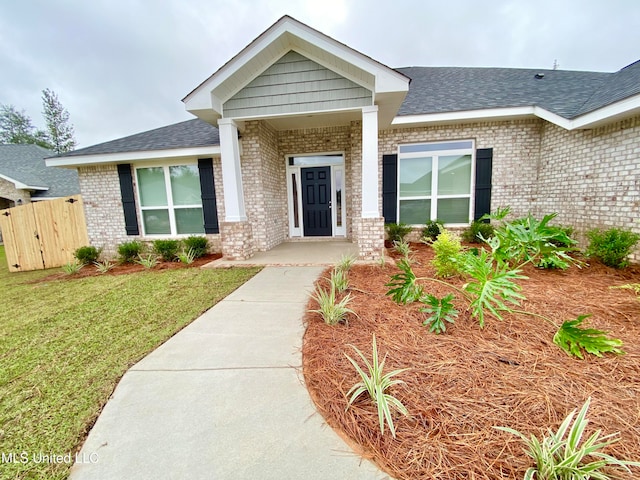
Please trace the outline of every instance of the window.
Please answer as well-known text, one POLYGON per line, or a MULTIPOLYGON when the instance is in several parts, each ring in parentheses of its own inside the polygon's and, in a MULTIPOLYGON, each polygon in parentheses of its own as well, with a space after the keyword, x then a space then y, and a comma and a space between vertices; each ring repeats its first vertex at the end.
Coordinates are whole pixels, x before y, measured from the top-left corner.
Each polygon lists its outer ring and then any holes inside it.
POLYGON ((145 235, 172 235, 204 233, 204 226, 199 175, 198 167, 194 165, 179 165, 141 168, 137 168, 137 181, 143 230, 145 235))
POLYGON ((398 164, 398 222, 416 225, 437 219, 446 224, 469 224, 471 216, 471 202, 473 162, 473 141, 468 141, 404 145, 399 146, 398 164))

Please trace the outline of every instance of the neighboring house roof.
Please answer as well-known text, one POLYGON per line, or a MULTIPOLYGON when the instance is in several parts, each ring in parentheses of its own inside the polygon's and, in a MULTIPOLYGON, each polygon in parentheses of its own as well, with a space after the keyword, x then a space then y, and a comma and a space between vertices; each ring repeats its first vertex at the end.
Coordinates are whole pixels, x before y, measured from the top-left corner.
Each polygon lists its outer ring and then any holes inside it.
POLYGON ((118 153, 123 152, 133 152, 187 148, 215 145, 219 145, 219 133, 217 128, 199 119, 193 119, 178 123, 92 146, 76 150, 60 155, 61 157, 118 153))
POLYGON ((46 167, 45 158, 50 157, 54 152, 36 145, 26 144, 2 144, 0 148, 0 177, 12 182, 19 189, 29 190, 33 191, 31 198, 56 198, 80 193, 77 170, 46 167))

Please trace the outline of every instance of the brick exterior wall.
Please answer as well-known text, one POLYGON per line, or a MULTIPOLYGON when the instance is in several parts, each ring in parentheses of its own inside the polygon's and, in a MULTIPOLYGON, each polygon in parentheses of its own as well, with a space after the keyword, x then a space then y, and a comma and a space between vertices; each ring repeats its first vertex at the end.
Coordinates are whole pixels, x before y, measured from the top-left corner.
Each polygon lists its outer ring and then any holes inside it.
MULTIPOLYGON (((640 116, 600 128, 570 132, 540 119, 534 119, 383 130, 379 134, 379 162, 383 155, 397 153, 398 144, 473 139, 477 148, 493 148, 493 179, 491 209, 510 205, 514 216, 526 215, 530 210, 537 215, 558 211, 560 223, 574 226, 580 233, 597 226, 621 226, 640 233, 640 123, 640 116)), ((246 122, 242 137, 242 156, 243 185, 248 222, 224 223, 224 195, 220 159, 213 159, 219 217, 223 237, 229 236, 228 246, 222 246, 219 235, 209 236, 215 248, 222 248, 225 255, 241 258, 273 247, 287 239, 289 218, 286 182, 286 160, 287 155, 344 152, 346 199, 347 237, 359 244, 362 258, 377 258, 381 241, 382 219, 360 219, 361 203, 361 122, 353 122, 347 126, 281 131, 276 131, 264 121, 246 122)), ((118 243, 133 238, 125 235, 116 166, 80 167, 80 183, 84 201, 89 234, 92 244, 112 252, 118 243)), ((633 259, 640 260, 640 251, 636 251, 633 259)), ((381 171, 380 167, 379 188, 381 193, 381 171)))
POLYGON ((493 148, 493 164, 491 210, 493 211, 500 206, 511 206, 513 214, 518 216, 525 215, 529 212, 536 197, 538 161, 540 148, 540 135, 542 127, 541 119, 466 124, 389 130, 381 131, 379 137, 379 148, 380 162, 384 154, 397 154, 397 144, 475 139, 475 148, 493 148))
POLYGON ((252 229, 253 245, 256 251, 266 251, 281 243, 288 234, 287 193, 285 179, 286 167, 284 158, 278 154, 277 133, 265 122, 254 121, 245 123, 245 129, 242 134, 242 154, 241 159, 243 187, 247 217, 252 229))
MULTIPOLYGON (((640 115, 633 118, 591 130, 568 131, 546 122, 542 129, 539 171, 537 180, 536 213, 540 215, 551 212, 558 212, 557 222, 575 227, 583 247, 586 246, 584 233, 591 228, 600 227, 604 228, 621 227, 640 233, 640 115)), ((632 257, 635 262, 640 261, 640 247, 632 257)))
MULTIPOLYGON (((151 241, 141 236, 132 236, 126 234, 117 167, 116 165, 83 166, 78 168, 80 189, 83 197, 88 236, 91 245, 102 249, 102 257, 107 258, 115 258, 117 254, 117 246, 121 243, 132 240, 151 241)), ((220 235, 205 235, 209 239, 211 251, 220 251, 220 235)), ((222 182, 216 180, 216 194, 220 183, 220 192, 222 192, 222 182)), ((138 222, 142 232, 141 221, 138 212, 138 222)), ((220 202, 218 198, 218 211, 220 211, 220 202)), ((216 172, 216 164, 214 160, 214 172, 216 172)), ((221 172, 213 174, 221 177, 221 172)), ((136 179, 134 174, 134 189, 136 179)), ((218 160, 218 170, 220 169, 218 160)))
MULTIPOLYGON (((343 200, 346 216, 346 238, 352 238, 352 221, 354 209, 354 202, 358 195, 353 193, 354 189, 353 177, 354 161, 351 149, 352 144, 351 137, 353 128, 345 126, 337 127, 315 128, 311 129, 282 131, 278 132, 278 151, 280 160, 284 166, 288 155, 322 154, 332 152, 340 152, 344 153, 345 171, 345 196, 343 200)), ((288 236, 288 203, 285 201, 286 210, 286 231, 288 236)))
MULTIPOLYGON (((15 185, 11 182, 0 177, 0 199, 6 199, 14 203, 20 200, 24 203, 29 203, 31 200, 31 196, 29 191, 20 189, 16 189, 15 185)), ((9 204, 7 206, 2 208, 9 208, 9 204)))

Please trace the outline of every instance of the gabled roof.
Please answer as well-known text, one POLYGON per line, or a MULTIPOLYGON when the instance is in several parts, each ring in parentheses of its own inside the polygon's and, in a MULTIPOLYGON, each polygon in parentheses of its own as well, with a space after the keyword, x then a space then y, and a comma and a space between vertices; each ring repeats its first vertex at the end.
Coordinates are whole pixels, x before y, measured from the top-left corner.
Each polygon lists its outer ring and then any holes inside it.
POLYGON ((382 64, 363 54, 304 24, 289 16, 285 15, 276 22, 183 99, 187 110, 197 116, 211 123, 215 123, 223 114, 223 104, 274 63, 290 51, 295 51, 330 70, 373 92, 376 104, 379 108, 379 121, 381 125, 388 125, 394 117, 404 98, 409 87, 409 79, 399 72, 382 64))
POLYGON ((0 177, 14 183, 17 189, 33 190, 32 198, 57 198, 80 193, 77 171, 46 167, 45 158, 51 156, 54 152, 36 145, 22 144, 18 145, 12 144, 0 145, 0 177))

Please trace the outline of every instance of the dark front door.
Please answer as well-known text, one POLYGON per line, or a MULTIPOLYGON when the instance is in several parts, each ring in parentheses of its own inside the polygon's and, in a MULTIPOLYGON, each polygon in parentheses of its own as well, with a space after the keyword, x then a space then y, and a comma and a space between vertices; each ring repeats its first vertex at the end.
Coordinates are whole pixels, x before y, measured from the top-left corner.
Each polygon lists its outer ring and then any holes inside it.
POLYGON ((302 168, 301 170, 303 213, 304 236, 332 236, 331 205, 331 167, 326 167, 316 167, 302 168))

